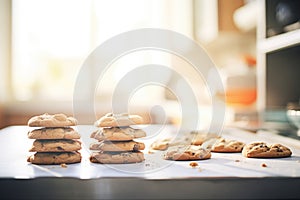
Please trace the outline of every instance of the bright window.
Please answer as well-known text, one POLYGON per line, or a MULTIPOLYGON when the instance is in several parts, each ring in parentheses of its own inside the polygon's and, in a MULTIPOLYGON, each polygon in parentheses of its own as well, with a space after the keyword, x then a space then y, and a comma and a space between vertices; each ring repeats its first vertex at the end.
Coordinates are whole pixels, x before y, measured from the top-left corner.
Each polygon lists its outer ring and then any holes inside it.
MULTIPOLYGON (((13 0, 13 10, 12 63, 12 85, 14 99, 20 101, 30 101, 35 100, 39 101, 50 100, 67 101, 72 100, 73 89, 77 74, 82 64, 92 50, 107 39, 115 35, 129 30, 148 27, 165 28, 171 29, 186 33, 191 33, 192 22, 188 25, 187 21, 178 21, 178 10, 189 15, 192 12, 183 12, 182 2, 178 1, 164 1, 156 0, 152 1, 144 0, 112 0, 108 1, 100 0, 25 0, 13 0), (177 14, 175 18, 171 16, 177 14)), ((122 60, 128 63, 132 62, 129 57, 122 60)), ((119 78, 109 79, 107 80, 116 82, 119 78)), ((111 74, 116 78, 120 74, 111 74)), ((144 55, 148 58, 152 56, 150 52, 150 55, 144 55)), ((187 3, 186 10, 189 8, 187 3)), ((118 70, 118 73, 123 70, 118 70)))
POLYGON ((78 68, 86 55, 88 54, 91 48, 91 1, 81 0, 77 1, 67 0, 60 1, 56 0, 46 0, 42 1, 36 0, 29 0, 25 1, 19 0, 15 0, 13 4, 13 60, 12 76, 14 95, 17 100, 63 100, 69 99, 72 95, 72 89, 78 68))

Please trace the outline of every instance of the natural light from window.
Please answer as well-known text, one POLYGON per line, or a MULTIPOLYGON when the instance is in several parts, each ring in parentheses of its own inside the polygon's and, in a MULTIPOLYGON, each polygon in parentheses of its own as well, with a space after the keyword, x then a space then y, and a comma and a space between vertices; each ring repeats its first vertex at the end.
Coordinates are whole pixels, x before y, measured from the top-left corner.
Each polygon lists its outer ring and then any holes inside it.
MULTIPOLYGON (((172 6, 168 7, 171 1, 163 1, 131 0, 127 1, 117 0, 108 1, 88 0, 45 0, 41 1, 37 0, 13 0, 13 23, 12 86, 14 99, 18 101, 68 101, 72 100, 73 89, 77 74, 82 64, 89 54, 99 45, 106 40, 125 31, 141 28, 155 27, 156 28, 170 28, 174 27, 181 30, 171 19, 172 6)), ((144 58, 139 57, 140 61, 137 61, 137 57, 129 56, 129 59, 123 59, 127 64, 118 62, 118 66, 139 63, 144 58)), ((118 77, 123 70, 119 68, 118 74, 114 74, 112 79, 108 79, 107 90, 110 90, 110 86, 115 85, 111 81, 117 81, 118 77)), ((146 64, 152 56, 147 54, 146 64)), ((187 26, 184 22, 183 31, 187 26)), ((174 7, 174 9, 179 9, 178 5, 174 7)))

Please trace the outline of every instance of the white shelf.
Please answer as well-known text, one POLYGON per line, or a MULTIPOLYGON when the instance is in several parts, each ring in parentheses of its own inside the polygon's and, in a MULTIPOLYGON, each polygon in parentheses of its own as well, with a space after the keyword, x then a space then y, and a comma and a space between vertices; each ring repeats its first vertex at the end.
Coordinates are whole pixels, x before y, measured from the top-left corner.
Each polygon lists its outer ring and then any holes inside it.
POLYGON ((264 39, 262 39, 258 42, 258 46, 257 46, 260 52, 266 53, 285 48, 290 47, 294 45, 300 44, 300 29, 297 30, 285 33, 268 38, 264 39))

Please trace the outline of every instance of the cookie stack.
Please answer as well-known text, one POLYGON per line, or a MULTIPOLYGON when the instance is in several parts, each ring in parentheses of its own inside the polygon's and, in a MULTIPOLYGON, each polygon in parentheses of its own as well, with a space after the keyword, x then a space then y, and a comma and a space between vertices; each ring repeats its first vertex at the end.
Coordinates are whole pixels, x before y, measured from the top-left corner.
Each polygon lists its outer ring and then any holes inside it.
POLYGON ((77 123, 76 119, 72 117, 68 117, 63 114, 56 114, 52 115, 46 114, 42 114, 44 115, 35 116, 31 118, 28 122, 28 127, 39 127, 28 132, 28 139, 35 139, 32 146, 29 150, 29 152, 36 152, 36 153, 28 157, 27 161, 36 164, 65 164, 76 163, 81 162, 81 154, 77 151, 81 149, 80 136, 78 132, 74 130, 71 126, 75 126, 77 123))
POLYGON ((120 114, 116 114, 108 113, 95 122, 95 126, 99 128, 91 134, 91 137, 99 141, 90 145, 90 150, 94 150, 93 151, 90 157, 90 161, 94 163, 109 164, 115 164, 138 163, 144 161, 144 154, 140 151, 145 149, 144 143, 140 142, 134 141, 134 139, 144 137, 147 135, 143 130, 130 127, 132 125, 143 124, 143 118, 137 115, 120 114))

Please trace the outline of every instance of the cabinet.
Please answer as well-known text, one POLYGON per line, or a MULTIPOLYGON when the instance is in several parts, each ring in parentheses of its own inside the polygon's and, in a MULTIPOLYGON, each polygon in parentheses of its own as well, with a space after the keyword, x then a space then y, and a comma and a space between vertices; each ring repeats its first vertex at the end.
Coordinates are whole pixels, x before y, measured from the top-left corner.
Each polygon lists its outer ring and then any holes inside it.
POLYGON ((300 98, 300 20, 300 1, 290 0, 262 0, 258 2, 257 0, 259 11, 257 30, 257 69, 258 99, 257 104, 259 112, 263 113, 264 120, 286 121, 285 109, 288 102, 298 102, 300 98))

